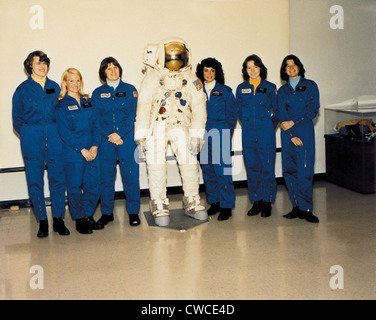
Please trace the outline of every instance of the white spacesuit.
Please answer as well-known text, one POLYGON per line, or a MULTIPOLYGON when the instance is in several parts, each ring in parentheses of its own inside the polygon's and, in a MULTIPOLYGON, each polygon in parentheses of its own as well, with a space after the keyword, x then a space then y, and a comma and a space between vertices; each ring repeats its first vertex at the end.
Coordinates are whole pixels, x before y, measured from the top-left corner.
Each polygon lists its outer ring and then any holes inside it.
POLYGON ((196 157, 202 145, 206 121, 206 97, 200 82, 192 71, 190 49, 182 39, 172 38, 162 42, 158 45, 148 45, 144 52, 144 70, 146 74, 141 84, 139 92, 135 128, 135 139, 141 153, 145 154, 146 159, 150 197, 150 208, 157 226, 165 226, 170 223, 169 202, 166 192, 167 180, 167 172, 166 151, 169 143, 177 160, 181 176, 184 194, 183 199, 183 206, 185 214, 199 220, 208 220, 206 209, 200 204, 199 187, 199 165, 196 157))

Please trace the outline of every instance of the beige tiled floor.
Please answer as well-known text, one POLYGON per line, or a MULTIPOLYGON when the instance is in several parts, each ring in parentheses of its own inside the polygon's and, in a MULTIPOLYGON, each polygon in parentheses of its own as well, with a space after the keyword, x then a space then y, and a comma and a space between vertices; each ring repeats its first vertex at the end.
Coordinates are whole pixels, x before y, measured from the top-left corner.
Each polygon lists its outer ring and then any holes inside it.
MULTIPOLYGON (((210 221, 184 232, 148 226, 145 217, 141 213, 141 226, 131 228, 124 213, 124 200, 116 200, 115 221, 90 235, 77 234, 67 209, 66 224, 72 233, 64 238, 53 232, 50 218, 50 237, 43 239, 36 238, 38 224, 29 208, 12 213, 5 211, 0 212, 0 299, 175 299, 376 299, 376 194, 363 195, 320 180, 314 184, 315 213, 320 219, 320 224, 311 224, 300 219, 286 220, 281 216, 290 210, 290 203, 284 186, 279 185, 277 199, 270 218, 247 217, 245 213, 250 207, 246 189, 237 189, 236 207, 230 220, 221 222, 214 215, 210 221), (42 289, 32 289, 31 285, 37 277, 42 289), (333 283, 339 285, 338 278, 343 280, 343 289, 333 287, 333 283), (32 270, 33 266, 40 266, 36 272, 32 270)), ((181 195, 172 195, 170 208, 181 208, 181 195)), ((148 210, 148 198, 142 198, 142 212, 148 210)), ((96 220, 100 215, 99 208, 95 215, 96 220)))

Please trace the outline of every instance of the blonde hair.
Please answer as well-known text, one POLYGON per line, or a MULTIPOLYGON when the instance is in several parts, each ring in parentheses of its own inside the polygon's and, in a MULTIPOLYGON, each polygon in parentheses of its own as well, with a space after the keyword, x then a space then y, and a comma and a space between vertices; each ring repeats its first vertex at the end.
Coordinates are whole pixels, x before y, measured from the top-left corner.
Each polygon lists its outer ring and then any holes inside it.
POLYGON ((89 94, 84 93, 83 89, 84 85, 82 76, 80 72, 77 69, 73 68, 68 68, 68 69, 64 71, 62 75, 60 89, 61 87, 60 95, 59 93, 58 100, 59 100, 63 99, 67 92, 67 89, 65 83, 67 80, 68 74, 73 74, 78 75, 81 81, 81 87, 79 90, 79 94, 83 96, 84 100, 85 99, 89 98, 89 94))

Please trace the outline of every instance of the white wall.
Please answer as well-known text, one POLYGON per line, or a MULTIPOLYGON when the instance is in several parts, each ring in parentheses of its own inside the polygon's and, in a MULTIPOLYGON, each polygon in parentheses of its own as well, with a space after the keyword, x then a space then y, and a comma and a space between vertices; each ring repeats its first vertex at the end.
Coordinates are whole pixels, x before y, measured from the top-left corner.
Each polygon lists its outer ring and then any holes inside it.
POLYGON ((376 95, 376 0, 370 0, 355 1, 351 0, 290 0, 290 51, 301 59, 306 69, 306 77, 315 80, 319 87, 321 99, 321 109, 315 125, 316 135, 316 158, 315 173, 325 172, 325 114, 324 109, 328 105, 348 100, 359 95, 376 95), (343 10, 343 29, 331 29, 336 25, 341 26, 339 18, 340 11, 334 7, 331 14, 330 10, 332 6, 340 6, 343 10), (329 24, 332 18, 332 26, 329 24))
MULTIPOLYGON (((261 56, 269 71, 269 80, 279 85, 279 68, 281 60, 289 51, 289 0, 235 0, 231 1, 189 0, 69 0, 60 1, 49 0, 0 0, 0 22, 1 70, 0 85, 2 92, 0 96, 0 169, 24 166, 18 137, 13 133, 11 117, 11 100, 13 92, 19 83, 26 79, 23 68, 23 61, 30 52, 39 49, 45 51, 51 60, 49 77, 59 83, 62 72, 69 67, 77 67, 83 74, 86 92, 91 93, 100 83, 98 77, 99 64, 104 57, 111 55, 118 59, 124 70, 123 80, 132 83, 138 88, 141 80, 142 56, 144 46, 149 43, 156 43, 169 36, 177 36, 186 40, 191 47, 194 66, 205 57, 212 56, 221 61, 225 71, 226 83, 234 89, 241 81, 241 66, 246 56, 255 53, 261 56), (33 29, 29 22, 41 22, 35 20, 37 12, 29 12, 33 5, 38 5, 43 11, 43 29, 33 29)), ((28 198, 24 172, 18 173, 0 173, 0 201, 28 198)), ((235 168, 239 173, 234 176, 234 180, 245 179, 245 173, 242 167, 241 156, 234 157, 235 168)), ((180 178, 173 163, 169 175, 168 185, 180 185, 180 178)), ((141 165, 141 188, 147 187, 145 166, 141 165)), ((238 134, 234 146, 235 150, 242 149, 238 134)), ((123 190, 118 175, 116 190, 123 190)))

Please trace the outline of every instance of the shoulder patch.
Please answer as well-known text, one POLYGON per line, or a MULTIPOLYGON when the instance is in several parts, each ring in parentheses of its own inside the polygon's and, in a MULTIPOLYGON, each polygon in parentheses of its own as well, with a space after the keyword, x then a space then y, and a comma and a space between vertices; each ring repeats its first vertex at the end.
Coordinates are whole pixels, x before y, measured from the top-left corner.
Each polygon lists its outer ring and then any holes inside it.
POLYGON ((201 90, 203 87, 202 83, 198 78, 194 81, 193 80, 193 84, 195 85, 197 91, 201 90))

